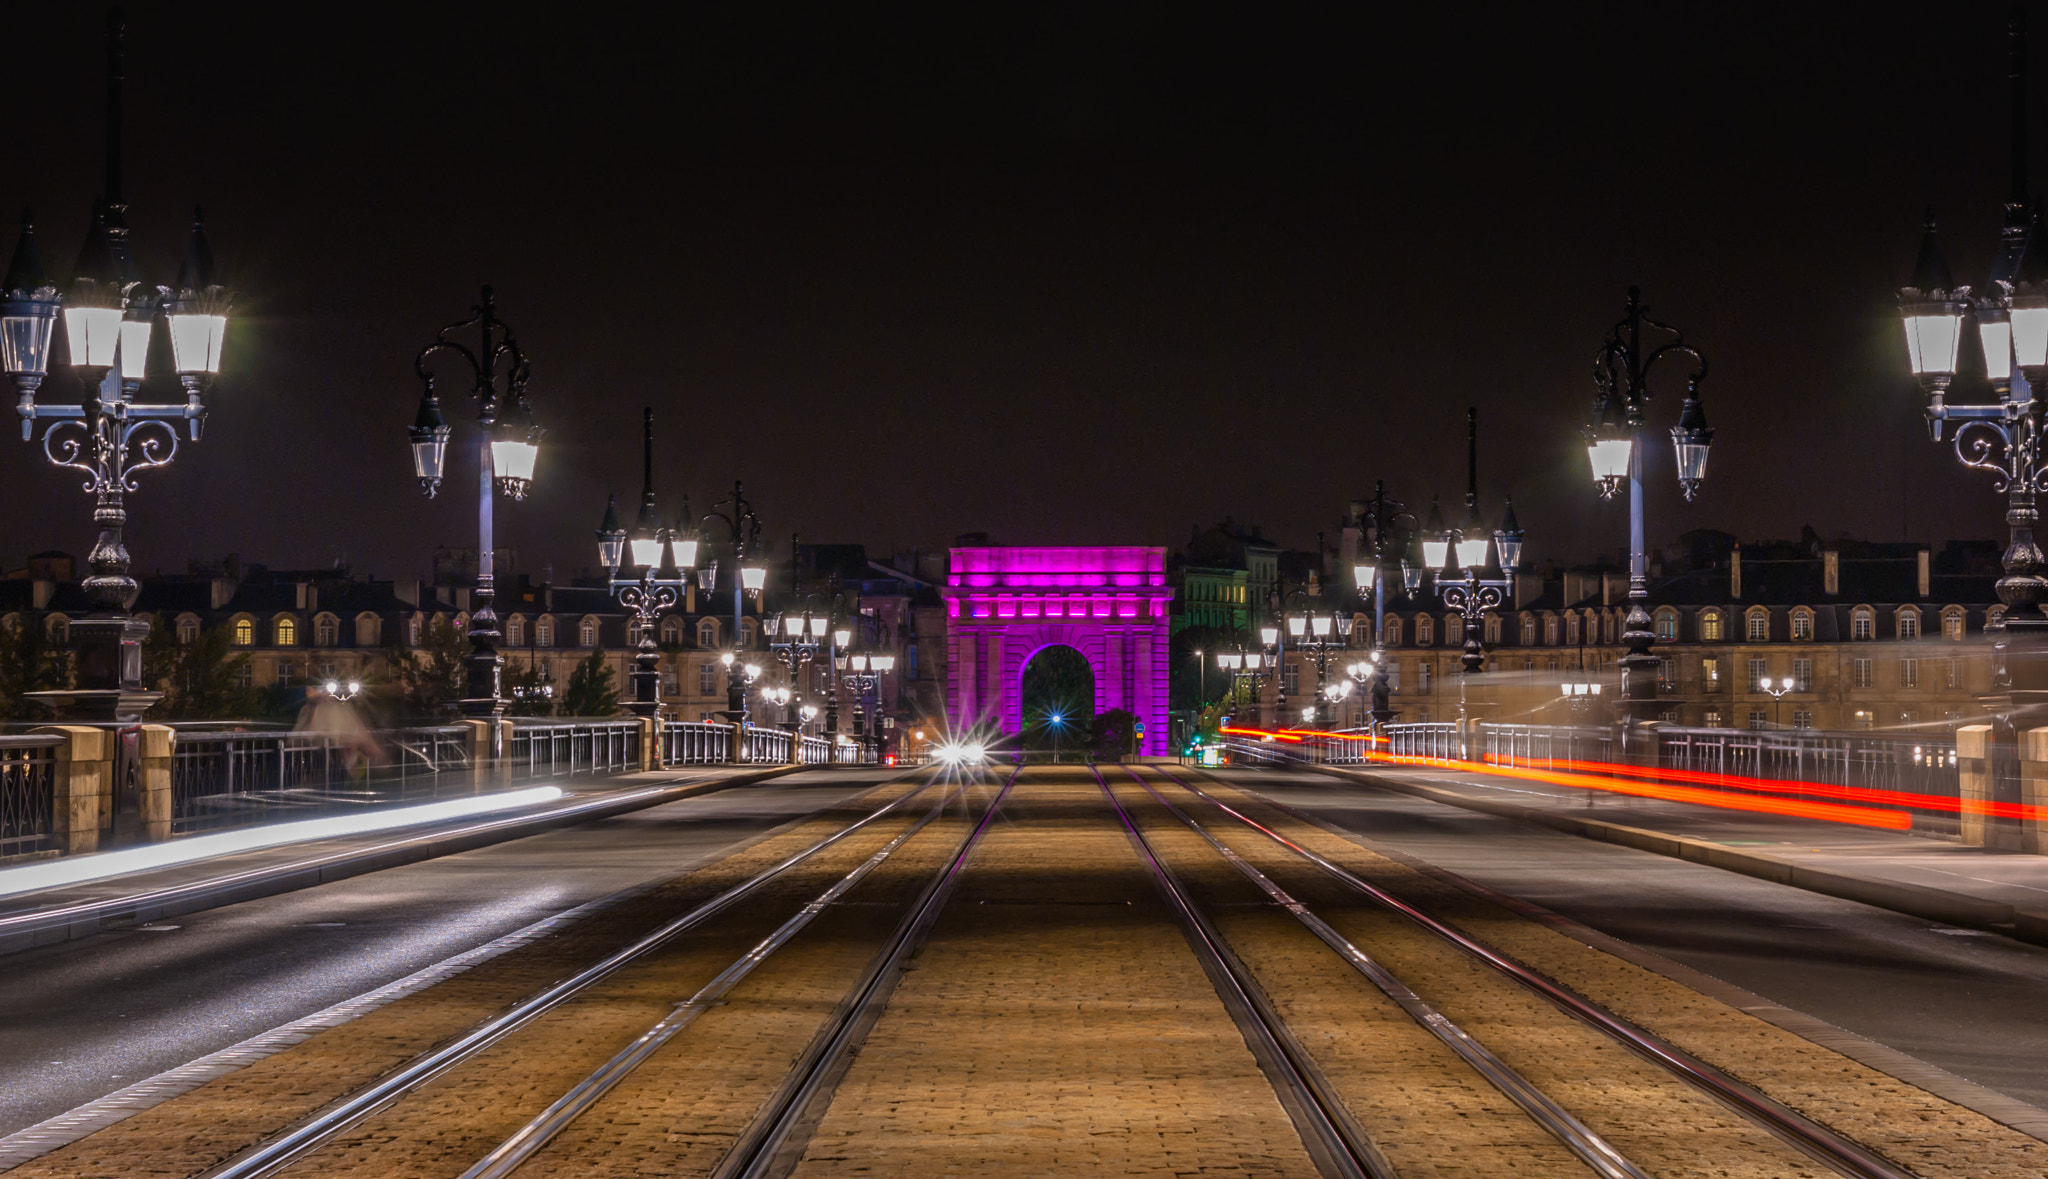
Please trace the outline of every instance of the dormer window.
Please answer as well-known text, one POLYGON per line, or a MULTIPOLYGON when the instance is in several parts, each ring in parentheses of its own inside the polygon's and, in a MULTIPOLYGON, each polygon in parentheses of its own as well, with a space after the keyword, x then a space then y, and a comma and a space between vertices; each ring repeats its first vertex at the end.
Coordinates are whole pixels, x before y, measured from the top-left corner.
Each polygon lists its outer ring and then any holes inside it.
POLYGON ((1813 616, 1811 612, 1802 608, 1794 612, 1791 617, 1791 630, 1792 638, 1796 641, 1811 641, 1813 637, 1813 616))
POLYGON ((1710 610, 1702 612, 1699 622, 1701 641, 1710 642, 1720 641, 1723 637, 1723 620, 1720 611, 1710 610))
POLYGON ((1852 640, 1871 640, 1874 636, 1874 611, 1866 607, 1858 607, 1852 613, 1852 640))

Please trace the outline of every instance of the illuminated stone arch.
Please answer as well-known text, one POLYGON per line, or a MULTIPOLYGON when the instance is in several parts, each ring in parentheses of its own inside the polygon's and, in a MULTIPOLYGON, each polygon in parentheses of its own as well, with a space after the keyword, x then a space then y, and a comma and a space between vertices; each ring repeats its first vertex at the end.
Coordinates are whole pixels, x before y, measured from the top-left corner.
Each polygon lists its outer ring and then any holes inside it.
POLYGON ((1009 735, 1022 731, 1022 678, 1033 657, 1051 646, 1071 646, 1087 660, 1094 678, 1096 712, 1127 708, 1145 724, 1141 753, 1158 756, 1168 753, 1168 663, 1172 590, 1165 582, 1163 547, 975 547, 952 549, 948 584, 942 589, 947 611, 947 707, 952 723, 961 728, 992 723, 1009 735))

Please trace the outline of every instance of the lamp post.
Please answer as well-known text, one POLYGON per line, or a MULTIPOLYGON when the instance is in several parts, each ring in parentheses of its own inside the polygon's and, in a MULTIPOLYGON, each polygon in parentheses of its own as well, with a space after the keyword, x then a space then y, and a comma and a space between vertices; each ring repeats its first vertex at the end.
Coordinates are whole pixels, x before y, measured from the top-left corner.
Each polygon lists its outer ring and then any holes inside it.
MULTIPOLYGON (((2020 776, 2019 732, 2040 727, 2048 713, 2048 571, 2035 531, 2039 521, 2038 496, 2048 481, 2042 448, 2048 384, 2048 242, 2042 241, 2039 207, 2027 192, 2024 16, 2016 10, 2009 28, 2009 75, 2011 88, 2010 187, 1996 259, 1981 294, 1952 279, 1930 212, 1911 279, 1899 294, 1910 366, 1930 398, 1926 413, 1933 440, 1939 442, 1954 421, 1952 448, 1964 467, 1992 472, 2004 496, 2009 538, 1996 591, 2005 611, 1984 627, 1993 644, 1991 782, 2011 782, 2020 776), (1957 373, 1965 319, 1974 316, 1994 401, 1988 404, 1948 404, 1947 393, 1957 373)), ((2013 833, 1995 820, 1989 843, 2016 848, 2013 833)))
MULTIPOLYGON (((478 568, 469 633, 472 650, 467 658, 466 695, 457 705, 463 717, 494 721, 505 713, 497 616, 495 612, 493 512, 496 492, 523 501, 533 479, 540 430, 533 422, 526 387, 531 368, 510 327, 498 318, 491 286, 484 286, 470 318, 446 326, 416 355, 414 367, 423 384, 422 398, 410 436, 416 476, 428 497, 436 496, 446 469, 446 451, 451 430, 441 411, 433 362, 453 357, 458 377, 469 382, 466 394, 476 402, 478 485, 478 568), (475 348, 457 339, 474 328, 478 342, 475 348)), ((502 735, 493 723, 490 742, 493 758, 502 755, 502 735)))
MULTIPOLYGON (((1477 507, 1476 408, 1468 408, 1468 485, 1465 514, 1457 528, 1445 526, 1440 506, 1433 497, 1431 512, 1417 540, 1424 566, 1433 573, 1436 593, 1444 604, 1460 613, 1464 640, 1461 661, 1467 675, 1484 670, 1482 630, 1485 613, 1506 605, 1525 538, 1513 512, 1511 500, 1506 504, 1500 527, 1488 534, 1477 507)), ((1404 567, 1404 576, 1419 579, 1419 570, 1404 567)))
POLYGON ((614 499, 609 499, 598 534, 601 564, 608 572, 608 590, 622 605, 633 611, 639 636, 634 670, 630 674, 633 692, 626 708, 634 715, 653 719, 659 712, 659 655, 655 632, 661 612, 675 608, 686 589, 689 570, 695 565, 698 542, 660 524, 652 478, 654 446, 653 411, 651 407, 643 409, 643 493, 635 526, 630 534, 618 524, 614 499), (622 567, 639 570, 638 575, 619 576, 622 567))
MULTIPOLYGON (((134 475, 172 462, 180 445, 180 422, 187 441, 199 441, 206 413, 204 398, 217 374, 232 295, 214 279, 212 253, 197 209, 175 288, 146 285, 136 279, 121 188, 120 126, 124 24, 118 12, 109 15, 107 50, 107 112, 104 180, 68 291, 62 294, 42 269, 30 214, 24 210, 20 236, 0 289, 0 363, 16 388, 23 441, 31 441, 42 422, 41 448, 50 463, 84 473, 98 531, 82 586, 91 613, 71 623, 75 687, 30 694, 52 705, 63 719, 133 725, 159 696, 142 684, 141 644, 149 626, 129 613, 139 592, 125 543, 125 495, 138 489, 134 475), (151 335, 159 320, 168 328, 175 374, 186 396, 180 404, 139 403, 151 335), (49 372, 50 352, 60 311, 70 367, 83 396, 76 404, 40 404, 36 396, 49 372)), ((124 769, 115 800, 116 840, 140 837, 139 788, 124 769)))
POLYGON ((894 655, 856 653, 841 657, 844 663, 843 682, 851 686, 855 695, 855 736, 865 748, 870 739, 879 744, 879 689, 882 676, 894 669, 894 655))
POLYGON ((1266 656, 1260 651, 1241 651, 1217 653, 1216 658, 1219 669, 1230 673, 1232 681, 1230 692, 1234 707, 1248 692, 1255 708, 1265 680, 1269 674, 1266 656))
MULTIPOLYGON (((1276 685, 1276 703, 1274 723, 1282 723, 1287 709, 1287 697, 1285 679, 1282 670, 1284 654, 1282 627, 1273 624, 1260 626, 1261 645, 1264 663, 1276 685)), ((1260 693, 1262 698, 1262 680, 1260 693)))
POLYGON ((1708 368, 1704 355, 1686 343, 1678 329, 1649 318, 1638 287, 1628 289, 1625 310, 1596 355, 1594 365, 1595 398, 1592 421, 1583 431, 1594 479, 1603 498, 1613 498, 1625 482, 1629 489, 1630 517, 1629 605, 1622 640, 1628 651, 1620 660, 1624 717, 1630 724, 1656 720, 1658 658, 1650 652, 1655 640, 1648 609, 1647 560, 1644 536, 1643 477, 1647 410, 1653 394, 1648 380, 1660 362, 1681 357, 1691 366, 1678 424, 1671 429, 1678 480, 1687 502, 1694 500, 1702 483, 1714 431, 1708 426, 1700 401, 1700 387, 1708 368), (1648 347, 1643 339, 1646 328, 1663 342, 1648 347))
POLYGON ((1293 596, 1304 601, 1300 611, 1284 616, 1288 638, 1316 665, 1316 686, 1303 717, 1313 726, 1318 720, 1328 681, 1328 667, 1333 654, 1346 646, 1353 620, 1350 616, 1319 612, 1308 602, 1309 594, 1297 590, 1293 596))
POLYGON ((788 683, 798 692, 802 692, 801 669, 820 656, 830 639, 829 619, 820 612, 812 613, 800 607, 793 611, 787 611, 766 620, 772 655, 785 665, 788 683))
MULTIPOLYGON (((734 572, 731 578, 733 597, 732 644, 735 651, 739 649, 745 593, 761 594, 765 585, 766 568, 746 565, 747 550, 758 544, 761 528, 760 521, 744 497, 741 482, 735 481, 732 497, 718 504, 702 518, 701 524, 720 523, 729 534, 729 543, 732 550, 734 572)), ((744 724, 748 717, 747 684, 741 682, 735 669, 743 665, 732 659, 723 659, 728 671, 728 720, 744 724)), ((715 589, 716 565, 704 571, 703 582, 707 595, 715 589)))
POLYGON ((1383 481, 1376 481, 1374 497, 1368 503, 1364 521, 1364 533, 1371 559, 1354 565, 1354 585, 1362 599, 1370 599, 1374 612, 1374 630, 1369 659, 1370 675, 1364 679, 1354 676, 1369 692, 1371 716, 1375 727, 1383 726, 1399 716, 1391 707, 1384 646, 1387 591, 1386 564, 1390 557, 1400 559, 1402 583, 1411 596, 1419 587, 1425 568, 1404 558, 1416 542, 1418 523, 1401 502, 1387 497, 1383 481))
POLYGON ((1561 684, 1563 695, 1573 712, 1583 712, 1597 701, 1602 691, 1602 685, 1597 682, 1572 681, 1561 684))
POLYGON ((1774 699, 1773 716, 1773 724, 1782 729, 1780 705, 1783 696, 1794 690, 1795 682, 1793 678, 1788 676, 1774 682, 1769 676, 1760 678, 1757 689, 1768 694, 1774 699))

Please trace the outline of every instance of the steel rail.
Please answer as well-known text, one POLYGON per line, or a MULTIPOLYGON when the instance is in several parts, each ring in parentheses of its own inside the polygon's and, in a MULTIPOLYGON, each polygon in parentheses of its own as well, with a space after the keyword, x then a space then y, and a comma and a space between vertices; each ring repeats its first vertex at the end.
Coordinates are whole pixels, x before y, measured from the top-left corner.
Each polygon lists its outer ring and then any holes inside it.
POLYGON ((274 1137, 200 1174, 202 1179, 250 1179, 271 1174, 441 1074, 471 1058, 527 1024, 677 936, 719 914, 791 868, 868 826, 929 789, 941 776, 934 776, 847 826, 737 884, 574 975, 551 986, 439 1048, 415 1058, 410 1064, 326 1107, 274 1137))
POLYGON ((777 1090, 713 1170, 710 1179, 761 1179, 793 1170, 854 1055, 883 1012, 903 972, 903 962, 921 948, 933 924, 953 894, 966 864, 1023 771, 1016 766, 944 870, 935 876, 908 909, 892 936, 797 1060, 777 1090))
POLYGON ((1227 861, 1455 1053, 1604 1179, 1650 1179, 1637 1165, 1420 996, 1388 970, 1215 836, 1208 828, 1158 792, 1151 783, 1126 766, 1127 772, 1166 810, 1201 837, 1227 861))
POLYGON ((1087 767, 1115 811, 1130 841, 1143 860, 1201 964, 1265 1072, 1319 1169, 1350 1179, 1397 1179, 1395 1170, 1350 1115, 1316 1065, 1219 934, 1191 900, 1177 876, 1165 865, 1095 765, 1087 767))
MULTIPOLYGON (((1565 1012, 1770 1131, 1782 1141, 1837 1173, 1856 1179, 1918 1179, 1913 1173, 1823 1126, 1672 1043, 1640 1027, 1551 978, 1352 874, 1347 870, 1252 819, 1207 792, 1161 768, 1161 772, 1198 797, 1283 846, 1341 882, 1526 987, 1565 1012)), ((1259 796, 1262 801, 1302 821, 1315 822, 1292 806, 1259 796)))
POLYGON ((895 851, 943 814, 959 791, 948 791, 931 810, 803 907, 799 911, 600 1067, 463 1173, 460 1179, 501 1179, 518 1168, 659 1049, 723 999, 725 995, 844 895, 889 859, 895 851))

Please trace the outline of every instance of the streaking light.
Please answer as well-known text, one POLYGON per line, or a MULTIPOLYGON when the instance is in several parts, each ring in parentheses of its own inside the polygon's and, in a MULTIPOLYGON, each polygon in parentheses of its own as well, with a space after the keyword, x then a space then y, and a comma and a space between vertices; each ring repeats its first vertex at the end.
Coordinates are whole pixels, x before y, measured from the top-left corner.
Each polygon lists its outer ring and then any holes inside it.
POLYGON ((234 853, 326 838, 386 830, 535 805, 563 796, 560 787, 546 786, 352 815, 266 825, 115 851, 38 862, 0 871, 0 897, 161 868, 234 853))

